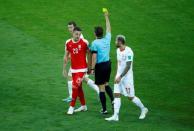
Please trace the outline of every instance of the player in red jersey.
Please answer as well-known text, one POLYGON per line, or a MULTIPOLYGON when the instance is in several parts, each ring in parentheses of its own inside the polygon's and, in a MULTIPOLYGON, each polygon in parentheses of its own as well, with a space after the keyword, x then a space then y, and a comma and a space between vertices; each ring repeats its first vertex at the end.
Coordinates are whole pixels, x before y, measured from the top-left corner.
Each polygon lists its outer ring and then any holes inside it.
POLYGON ((79 97, 81 105, 81 106, 79 109, 79 111, 81 107, 82 112, 83 111, 87 111, 87 107, 85 103, 84 92, 83 94, 82 86, 82 82, 84 78, 85 73, 87 72, 87 68, 86 55, 89 49, 88 46, 88 41, 84 39, 80 38, 81 33, 81 29, 79 27, 75 27, 73 31, 73 38, 66 41, 66 51, 64 61, 64 67, 65 69, 70 55, 71 65, 71 71, 73 80, 73 84, 72 91, 73 91, 72 96, 72 100, 69 108, 67 114, 72 114, 77 111, 75 110, 74 112, 74 108, 76 101, 77 97, 79 97))
MULTIPOLYGON (((71 102, 72 98, 72 76, 71 69, 68 70, 68 75, 65 75, 64 72, 66 72, 66 69, 63 69, 63 75, 66 79, 67 77, 68 82, 67 80, 67 85, 69 93, 69 97, 68 97, 64 99, 62 99, 62 101, 67 102, 69 102, 67 103, 71 102)), ((88 74, 86 74, 84 78, 84 80, 89 87, 96 91, 97 95, 99 95, 99 90, 97 85, 96 85, 92 79, 90 79, 88 74)), ((74 28, 78 25, 73 21, 68 22, 68 25, 67 25, 69 33, 72 35, 70 36, 73 36, 73 32, 74 28)), ((84 37, 82 33, 80 36, 81 39, 84 39, 84 37)), ((88 67, 90 64, 89 62, 92 60, 88 59, 88 67)), ((66 45, 65 46, 66 48, 66 45)), ((80 110, 81 112, 81 109, 80 110)))

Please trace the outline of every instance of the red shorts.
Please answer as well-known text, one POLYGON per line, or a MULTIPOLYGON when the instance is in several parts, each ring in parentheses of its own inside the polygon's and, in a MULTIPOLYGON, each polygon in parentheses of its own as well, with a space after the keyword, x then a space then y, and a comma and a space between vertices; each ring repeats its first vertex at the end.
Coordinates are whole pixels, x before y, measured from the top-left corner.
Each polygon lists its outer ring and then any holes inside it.
POLYGON ((70 106, 74 107, 76 102, 77 97, 79 97, 79 98, 81 105, 85 105, 85 101, 84 94, 82 88, 82 83, 85 73, 86 72, 81 72, 77 73, 72 73, 73 82, 72 91, 72 100, 70 104, 70 106))

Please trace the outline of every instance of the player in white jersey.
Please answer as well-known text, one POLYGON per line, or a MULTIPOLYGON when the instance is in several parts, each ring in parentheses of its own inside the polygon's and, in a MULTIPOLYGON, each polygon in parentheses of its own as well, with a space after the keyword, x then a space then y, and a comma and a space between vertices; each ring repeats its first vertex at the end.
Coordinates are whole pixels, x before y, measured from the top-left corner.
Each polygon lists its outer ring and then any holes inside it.
MULTIPOLYGON (((72 74, 70 68, 67 75, 66 74, 66 69, 63 69, 63 75, 66 77, 68 74, 68 85, 69 97, 68 97, 64 99, 62 100, 66 102, 71 102, 72 98, 72 74)), ((98 93, 96 94, 99 94, 99 90, 97 86, 94 82, 93 80, 89 79, 87 73, 84 78, 84 80, 87 84, 88 85, 98 93)), ((68 30, 72 36, 73 32, 73 31, 76 26, 76 23, 73 21, 72 21, 68 23, 68 30)), ((82 38, 84 38, 83 34, 81 34, 80 38, 84 39, 82 38)))
POLYGON ((126 46, 125 43, 125 38, 123 35, 119 35, 116 37, 117 55, 117 73, 115 77, 114 92, 115 97, 114 100, 114 113, 111 117, 107 118, 105 118, 105 120, 110 121, 118 121, 119 119, 119 112, 121 105, 121 100, 120 96, 121 94, 125 96, 137 106, 141 109, 141 113, 139 117, 139 119, 143 119, 145 118, 148 111, 149 110, 145 107, 144 106, 141 101, 137 96, 135 96, 134 84, 133 75, 133 59, 134 55, 133 52, 130 47, 126 46))

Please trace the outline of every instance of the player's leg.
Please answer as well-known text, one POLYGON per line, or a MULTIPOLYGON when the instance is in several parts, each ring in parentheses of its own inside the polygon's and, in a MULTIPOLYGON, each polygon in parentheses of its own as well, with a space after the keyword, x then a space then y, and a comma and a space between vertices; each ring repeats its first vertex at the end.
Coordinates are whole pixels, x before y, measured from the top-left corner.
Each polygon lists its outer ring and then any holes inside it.
POLYGON ((113 104, 114 99, 113 92, 111 88, 112 87, 110 87, 108 82, 106 82, 105 86, 105 90, 108 95, 110 99, 112 104, 113 104))
POLYGON ((69 97, 68 97, 64 99, 62 100, 66 102, 71 102, 72 98, 72 74, 69 68, 68 77, 68 87, 69 97))
POLYGON ((69 97, 72 98, 72 76, 68 76, 68 85, 69 97))
POLYGON ((68 114, 73 114, 76 101, 78 94, 78 90, 79 86, 77 82, 77 80, 79 77, 78 73, 73 73, 72 75, 73 79, 72 94, 72 100, 71 100, 69 109, 67 113, 68 114))
POLYGON ((101 113, 103 114, 107 114, 106 104, 106 100, 105 89, 105 84, 100 84, 102 85, 98 85, 100 92, 99 94, 100 100, 102 107, 101 113))
POLYGON ((77 109, 76 108, 75 112, 87 111, 87 107, 85 103, 85 100, 83 91, 82 87, 80 87, 78 93, 78 95, 80 99, 81 106, 77 109))
POLYGON ((81 105, 81 107, 79 107, 79 108, 75 110, 75 112, 86 111, 87 111, 87 108, 85 100, 84 93, 82 87, 82 81, 84 73, 79 73, 80 75, 80 81, 78 82, 79 86, 78 90, 78 94, 81 105))
POLYGON ((121 84, 114 84, 114 97, 115 95, 114 102, 114 113, 111 117, 107 118, 105 118, 105 120, 110 121, 118 121, 119 119, 119 113, 121 105, 121 101, 120 94, 121 96, 120 92, 121 92, 120 88, 121 84))
POLYGON ((134 87, 132 84, 129 89, 128 87, 127 90, 127 91, 129 95, 129 97, 128 97, 130 101, 132 101, 136 106, 140 108, 141 112, 140 117, 139 115, 139 119, 144 119, 145 118, 147 113, 148 113, 148 109, 144 106, 140 99, 136 96, 135 95, 134 87))
POLYGON ((98 85, 100 93, 99 92, 99 96, 102 108, 101 113, 103 114, 107 114, 106 103, 105 87, 106 77, 106 70, 105 70, 106 68, 104 64, 100 63, 101 64, 96 64, 95 69, 95 84, 98 85))
POLYGON ((111 71, 111 64, 110 60, 107 64, 107 69, 106 70, 107 74, 106 77, 105 90, 109 97, 111 101, 112 104, 114 99, 112 88, 111 90, 111 87, 109 85, 109 83, 108 83, 110 79, 111 71))
POLYGON ((98 87, 93 80, 85 76, 84 79, 84 80, 87 84, 87 85, 93 89, 93 91, 94 89, 99 96, 99 88, 98 87))

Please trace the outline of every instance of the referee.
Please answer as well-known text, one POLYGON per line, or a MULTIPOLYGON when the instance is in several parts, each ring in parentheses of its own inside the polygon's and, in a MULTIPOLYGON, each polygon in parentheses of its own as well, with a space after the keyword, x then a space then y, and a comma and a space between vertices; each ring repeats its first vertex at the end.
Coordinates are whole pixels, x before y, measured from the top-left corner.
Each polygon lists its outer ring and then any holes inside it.
POLYGON ((106 100, 105 91, 106 91, 111 100, 112 105, 114 99, 112 90, 108 84, 110 78, 111 70, 111 64, 109 55, 110 53, 111 34, 111 28, 109 19, 108 12, 105 12, 104 15, 105 15, 106 25, 106 34, 104 38, 103 35, 103 28, 99 26, 98 26, 94 28, 94 33, 96 38, 97 39, 93 41, 91 46, 92 58, 92 66, 91 73, 95 74, 95 84, 98 85, 100 91, 99 95, 102 107, 101 113, 103 114, 107 114, 108 113, 106 107, 106 100))

